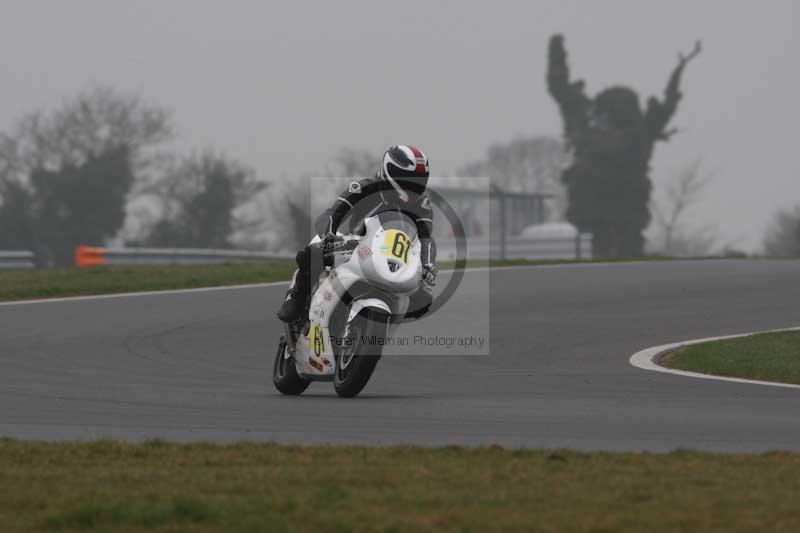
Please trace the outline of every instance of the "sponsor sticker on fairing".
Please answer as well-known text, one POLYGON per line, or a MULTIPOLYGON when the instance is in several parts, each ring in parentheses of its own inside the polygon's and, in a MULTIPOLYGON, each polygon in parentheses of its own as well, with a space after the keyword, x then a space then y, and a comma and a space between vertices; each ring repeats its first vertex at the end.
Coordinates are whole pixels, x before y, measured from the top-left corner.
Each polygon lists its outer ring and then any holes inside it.
POLYGON ((359 244, 356 249, 356 252, 360 260, 365 260, 371 256, 372 252, 370 248, 362 244, 359 244))

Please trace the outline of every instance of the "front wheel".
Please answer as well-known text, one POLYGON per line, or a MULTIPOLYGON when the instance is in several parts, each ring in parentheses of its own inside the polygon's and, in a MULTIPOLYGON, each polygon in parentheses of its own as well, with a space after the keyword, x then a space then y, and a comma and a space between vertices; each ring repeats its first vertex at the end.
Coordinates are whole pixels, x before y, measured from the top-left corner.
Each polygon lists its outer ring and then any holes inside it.
POLYGON ((273 382, 277 390, 286 395, 298 395, 305 391, 311 381, 302 378, 298 375, 294 358, 288 355, 287 350, 287 342, 282 335, 275 358, 273 370, 273 382))
POLYGON ((334 378, 334 388, 339 396, 349 398, 358 395, 366 385, 372 374, 381 355, 383 343, 385 338, 388 316, 373 314, 367 317, 368 310, 364 310, 346 325, 335 359, 336 363, 334 378))

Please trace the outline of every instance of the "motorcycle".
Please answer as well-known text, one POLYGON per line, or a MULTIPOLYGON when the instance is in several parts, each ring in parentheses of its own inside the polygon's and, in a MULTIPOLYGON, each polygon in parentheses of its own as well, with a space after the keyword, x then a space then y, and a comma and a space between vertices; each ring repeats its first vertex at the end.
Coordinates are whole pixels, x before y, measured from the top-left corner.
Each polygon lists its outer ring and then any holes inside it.
POLYGON ((364 219, 364 235, 346 235, 330 249, 322 248, 324 268, 307 307, 300 320, 285 325, 285 333, 280 340, 274 362, 273 381, 276 388, 285 395, 300 395, 314 381, 332 381, 337 394, 342 397, 355 397, 366 386, 382 354, 383 348, 392 337, 409 307, 410 297, 422 284, 421 248, 416 227, 410 218, 400 212, 389 211, 364 219))

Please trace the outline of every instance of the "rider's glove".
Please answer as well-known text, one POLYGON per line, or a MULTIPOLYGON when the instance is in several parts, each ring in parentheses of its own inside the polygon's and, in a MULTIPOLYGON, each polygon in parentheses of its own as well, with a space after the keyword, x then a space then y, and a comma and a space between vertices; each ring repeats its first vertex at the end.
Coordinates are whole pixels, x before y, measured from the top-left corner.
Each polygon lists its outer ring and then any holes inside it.
POLYGON ((428 288, 434 287, 438 271, 437 267, 433 264, 425 264, 422 268, 422 278, 424 285, 428 288))
POLYGON ((329 251, 333 250, 337 245, 343 241, 343 237, 332 233, 325 233, 321 238, 322 245, 324 250, 329 251))

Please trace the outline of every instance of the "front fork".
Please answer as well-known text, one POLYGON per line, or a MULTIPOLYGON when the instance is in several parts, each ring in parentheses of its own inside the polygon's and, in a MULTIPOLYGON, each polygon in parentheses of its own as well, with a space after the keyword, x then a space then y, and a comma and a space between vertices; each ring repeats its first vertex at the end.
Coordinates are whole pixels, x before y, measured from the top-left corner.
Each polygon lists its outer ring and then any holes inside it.
POLYGON ((288 348, 287 353, 293 355, 296 349, 297 335, 295 330, 292 326, 294 324, 284 323, 285 334, 284 338, 288 348))
MULTIPOLYGON (((308 335, 309 323, 307 319, 302 319, 292 323, 284 323, 285 337, 289 354, 293 356, 295 353, 297 346, 297 342, 300 335, 308 335)), ((308 317, 308 310, 305 308, 303 317, 308 317)))

